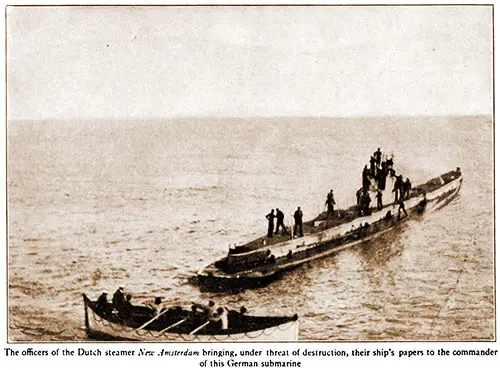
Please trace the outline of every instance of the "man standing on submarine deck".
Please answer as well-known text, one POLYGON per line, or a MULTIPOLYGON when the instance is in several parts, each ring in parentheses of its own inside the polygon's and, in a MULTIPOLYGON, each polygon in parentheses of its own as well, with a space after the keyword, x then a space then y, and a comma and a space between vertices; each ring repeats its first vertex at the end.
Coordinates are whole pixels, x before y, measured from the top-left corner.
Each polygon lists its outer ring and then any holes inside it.
POLYGON ((334 205, 336 204, 334 199, 333 190, 329 190, 331 191, 327 194, 327 199, 325 203, 325 204, 327 207, 327 221, 334 218, 334 205))
POLYGON ((298 207, 294 214, 295 225, 294 226, 294 235, 297 235, 297 227, 299 230, 299 235, 297 236, 302 237, 303 235, 303 229, 302 220, 303 214, 300 208, 301 207, 298 207))
POLYGON ((274 209, 271 210, 271 211, 266 217, 268 221, 268 230, 267 237, 272 239, 274 227, 274 218, 276 217, 274 213, 274 209))
POLYGON ((278 208, 276 208, 276 215, 277 221, 275 234, 278 235, 280 227, 281 227, 283 236, 284 235, 287 235, 287 231, 286 227, 284 223, 284 213, 278 208))

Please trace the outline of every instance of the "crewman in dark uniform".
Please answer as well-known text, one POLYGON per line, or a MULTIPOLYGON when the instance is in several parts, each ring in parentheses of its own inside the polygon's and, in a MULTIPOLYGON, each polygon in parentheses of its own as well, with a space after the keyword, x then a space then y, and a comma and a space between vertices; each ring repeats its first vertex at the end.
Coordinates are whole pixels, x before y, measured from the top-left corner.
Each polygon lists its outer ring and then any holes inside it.
POLYGON ((373 178, 375 175, 375 158, 372 156, 371 155, 370 162, 370 174, 373 178))
POLYGON ((405 208, 404 202, 402 198, 400 198, 398 212, 398 221, 400 218, 400 214, 402 210, 404 214, 406 215, 404 216, 408 216, 407 212, 405 208))
POLYGON ((399 182, 399 198, 404 200, 404 184, 403 177, 404 176, 401 175, 397 176, 397 180, 395 181, 399 182))
POLYGON ((371 198, 368 192, 364 195, 362 202, 363 216, 366 216, 371 214, 370 206, 371 200, 371 198))
POLYGON ((302 220, 303 214, 300 208, 301 207, 298 207, 294 214, 295 225, 294 226, 294 235, 297 235, 297 227, 299 230, 299 237, 302 237, 303 235, 303 229, 302 220))
POLYGON ((411 186, 411 182, 410 182, 409 178, 407 178, 403 185, 404 199, 409 199, 410 195, 411 186))
POLYGON ((389 169, 392 168, 393 168, 394 164, 393 157, 389 158, 386 162, 386 164, 389 169))
POLYGON ((327 220, 335 218, 334 217, 334 205, 336 204, 334 199, 333 190, 329 190, 331 191, 327 194, 327 199, 325 203, 327 206, 327 220))
POLYGON ((385 166, 382 166, 377 172, 377 177, 378 189, 383 190, 385 190, 386 184, 387 170, 385 166))
POLYGON ((272 212, 265 216, 268 220, 268 230, 267 237, 272 239, 274 227, 274 218, 276 217, 274 213, 274 209, 273 209, 270 211, 272 212))
POLYGON ((363 188, 365 192, 368 191, 370 183, 368 176, 369 176, 369 171, 367 167, 367 165, 365 165, 365 166, 362 173, 362 180, 363 188))
POLYGON ((356 192, 357 205, 360 205, 361 204, 361 200, 364 195, 364 190, 365 189, 361 188, 356 192))
POLYGON ((284 213, 277 208, 276 210, 277 212, 276 216, 277 220, 277 222, 275 234, 278 234, 280 226, 282 230, 282 234, 287 235, 287 231, 284 222, 284 213))
POLYGON ((423 213, 426 207, 427 202, 428 202, 426 198, 426 194, 424 192, 422 200, 418 203, 417 210, 419 214, 423 213))
POLYGON ((396 176, 396 181, 395 179, 394 187, 392 191, 393 192, 395 193, 395 198, 394 203, 398 203, 399 199, 403 198, 402 197, 402 185, 403 187, 402 175, 398 175, 400 176, 396 176))
POLYGON ((376 152, 374 154, 376 165, 379 166, 381 162, 381 156, 382 154, 379 147, 376 152))
POLYGON ((377 197, 377 209, 380 210, 383 208, 382 199, 382 193, 379 189, 377 192, 376 199, 377 197))

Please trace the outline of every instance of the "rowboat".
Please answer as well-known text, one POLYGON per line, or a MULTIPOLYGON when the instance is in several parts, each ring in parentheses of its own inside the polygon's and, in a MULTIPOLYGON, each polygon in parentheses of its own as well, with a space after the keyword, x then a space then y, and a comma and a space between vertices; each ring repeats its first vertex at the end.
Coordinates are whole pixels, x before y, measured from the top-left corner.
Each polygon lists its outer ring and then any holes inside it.
POLYGON ((401 223, 413 217, 418 217, 423 213, 438 210, 455 198, 459 193, 463 179, 461 171, 457 168, 434 178, 412 189, 404 202, 405 213, 401 212, 399 203, 389 204, 379 209, 373 208, 365 215, 359 217, 358 206, 352 206, 345 210, 339 210, 337 216, 332 220, 326 220, 326 213, 321 214, 311 221, 304 223, 304 236, 297 238, 288 236, 262 237, 243 245, 230 248, 227 256, 201 269, 196 276, 196 282, 202 291, 236 291, 264 286, 281 277, 284 273, 312 260, 318 259, 361 244, 388 232, 401 223))
POLYGON ((253 316, 233 310, 227 310, 227 329, 223 329, 215 322, 200 322, 197 317, 192 317, 191 312, 177 307, 161 311, 159 315, 154 315, 147 307, 135 306, 135 311, 124 316, 113 310, 100 308, 96 301, 92 301, 87 295, 83 294, 85 317, 85 328, 88 337, 97 340, 160 342, 234 342, 238 341, 247 342, 255 341, 259 342, 276 341, 297 341, 299 325, 298 316, 253 316))

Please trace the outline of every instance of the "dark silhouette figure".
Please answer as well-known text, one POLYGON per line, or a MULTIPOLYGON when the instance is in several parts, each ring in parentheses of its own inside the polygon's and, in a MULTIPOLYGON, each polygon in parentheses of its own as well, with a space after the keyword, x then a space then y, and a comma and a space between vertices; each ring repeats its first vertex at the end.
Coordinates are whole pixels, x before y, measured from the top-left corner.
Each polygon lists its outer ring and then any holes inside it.
POLYGON ((123 287, 119 287, 117 291, 114 293, 112 301, 112 307, 118 311, 120 311, 123 307, 125 303, 125 295, 123 287))
POLYGON ((400 175, 396 177, 396 182, 395 180, 393 191, 391 191, 395 193, 395 203, 398 203, 399 200, 402 199, 403 193, 403 184, 402 175, 400 175))
POLYGON ((377 202, 377 209, 380 210, 383 208, 382 199, 382 195, 381 191, 377 191, 377 196, 376 194, 377 202))
POLYGON ((387 172, 387 163, 386 161, 382 161, 381 163, 381 167, 383 171, 387 172))
POLYGON ((417 210, 419 214, 423 213, 426 207, 427 202, 428 202, 426 198, 426 194, 424 192, 423 197, 423 199, 419 202, 417 206, 417 210))
POLYGON ((133 307, 132 302, 131 303, 132 298, 131 294, 127 294, 126 297, 126 298, 121 311, 120 310, 121 316, 129 316, 134 314, 135 312, 136 314, 135 307, 134 305, 133 307))
POLYGON ((325 203, 327 206, 327 220, 334 218, 334 205, 336 204, 334 199, 333 190, 329 190, 331 191, 327 194, 327 199, 325 203))
POLYGON ((156 297, 154 301, 154 303, 150 303, 146 305, 148 307, 152 309, 154 314, 155 315, 159 314, 161 311, 165 311, 164 310, 161 305, 162 301, 161 297, 156 297))
POLYGON ((267 237, 272 239, 274 227, 274 218, 276 217, 274 213, 274 209, 273 209, 270 211, 272 212, 265 216, 268 220, 268 230, 267 237))
POLYGON ((384 165, 382 168, 377 171, 377 175, 378 189, 383 190, 385 190, 386 184, 387 170, 384 165))
POLYGON ((405 199, 409 199, 410 195, 411 186, 411 182, 410 182, 409 178, 407 178, 403 185, 404 200, 405 199))
POLYGON ((371 199, 371 198, 368 192, 367 192, 362 199, 362 211, 364 216, 372 214, 371 213, 370 207, 371 199))
POLYGON ((375 158, 372 156, 371 155, 370 162, 370 174, 373 178, 375 175, 375 158))
POLYGON ((303 226, 302 222, 303 214, 300 208, 301 207, 298 207, 294 214, 294 219, 295 223, 294 228, 294 235, 298 235, 301 237, 303 236, 303 226), (297 234, 297 228, 299 233, 297 234))
POLYGON ((364 191, 367 192, 369 188, 370 183, 369 176, 369 171, 367 167, 367 165, 365 165, 362 175, 362 182, 364 191))
POLYGON ((99 297, 96 303, 96 310, 105 314, 111 314, 112 308, 111 304, 108 302, 107 297, 107 292, 103 292, 99 297))
POLYGON ((401 212, 402 210, 406 217, 407 215, 408 217, 407 211, 406 211, 403 199, 401 198, 399 202, 398 215, 398 219, 399 221, 401 212))
POLYGON ((365 189, 361 188, 356 192, 357 205, 360 205, 361 204, 361 200, 364 195, 364 190, 365 189))
POLYGON ((376 165, 379 166, 381 162, 381 156, 382 154, 379 147, 376 152, 374 154, 376 165))
POLYGON ((399 193, 399 198, 402 200, 404 200, 404 184, 403 177, 402 175, 398 175, 396 181, 397 181, 399 186, 398 185, 399 193))
POLYGON ((392 168, 394 166, 394 162, 392 157, 390 158, 386 161, 386 164, 388 168, 392 168))
POLYGON ((277 207, 276 211, 277 213, 276 215, 277 221, 275 234, 278 234, 279 230, 280 226, 282 230, 282 234, 287 235, 287 231, 284 222, 284 215, 282 211, 280 211, 277 207))

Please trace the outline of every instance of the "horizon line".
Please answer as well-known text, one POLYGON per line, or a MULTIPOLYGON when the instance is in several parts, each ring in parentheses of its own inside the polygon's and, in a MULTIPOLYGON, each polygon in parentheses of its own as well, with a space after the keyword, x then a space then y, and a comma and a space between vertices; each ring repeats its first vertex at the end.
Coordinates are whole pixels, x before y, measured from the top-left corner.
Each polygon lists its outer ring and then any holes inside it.
POLYGON ((473 117, 482 116, 495 118, 493 112, 488 113, 449 114, 385 114, 363 115, 283 115, 267 116, 257 115, 253 116, 223 115, 219 116, 209 115, 205 116, 201 115, 158 116, 156 117, 128 117, 124 116, 118 117, 54 117, 32 118, 5 118, 5 122, 24 121, 74 121, 78 120, 91 121, 96 121, 111 120, 122 121, 127 120, 132 121, 147 120, 151 121, 155 120, 210 119, 265 119, 288 118, 295 118, 340 119, 381 118, 381 117, 392 118, 405 117, 409 118, 424 117, 430 118, 443 117, 473 117))

